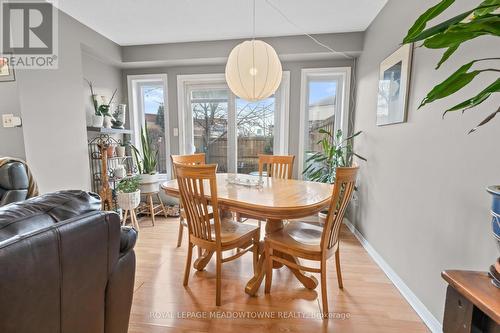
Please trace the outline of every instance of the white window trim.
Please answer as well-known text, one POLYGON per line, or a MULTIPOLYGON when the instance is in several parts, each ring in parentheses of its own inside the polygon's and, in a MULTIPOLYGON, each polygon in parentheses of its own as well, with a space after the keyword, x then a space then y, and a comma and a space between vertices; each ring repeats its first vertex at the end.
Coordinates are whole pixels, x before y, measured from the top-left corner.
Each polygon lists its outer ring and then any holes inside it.
MULTIPOLYGON (((137 147, 141 146, 140 131, 144 122, 144 115, 139 113, 140 107, 138 106, 134 96, 138 96, 136 91, 139 83, 155 82, 162 81, 164 92, 164 101, 165 141, 166 157, 170 156, 171 149, 170 142, 169 112, 168 103, 168 85, 167 74, 146 74, 142 75, 127 75, 128 99, 129 104, 130 128, 132 131, 132 142, 137 147)), ((166 163, 167 172, 160 178, 165 179, 170 179, 171 175, 171 163, 168 157, 166 163)))
POLYGON ((341 129, 345 136, 348 132, 349 118, 350 93, 351 75, 351 67, 332 67, 328 68, 306 68, 301 70, 300 112, 299 136, 298 165, 298 178, 303 179, 302 173, 304 169, 304 154, 306 131, 305 119, 307 110, 306 107, 308 99, 308 78, 312 76, 316 77, 337 75, 342 77, 341 98, 337 98, 337 105, 341 105, 335 109, 335 131, 341 129), (336 120, 340 118, 340 122, 336 120))
MULTIPOLYGON (((189 100, 188 86, 194 84, 201 87, 205 84, 223 83, 227 86, 225 79, 225 74, 220 74, 200 74, 178 75, 177 78, 178 118, 179 134, 179 150, 180 154, 186 154, 190 153, 187 149, 188 140, 186 131, 188 131, 187 119, 191 119, 190 111, 185 108, 189 104, 189 100)), ((280 88, 279 100, 277 100, 277 104, 280 105, 279 138, 279 146, 275 154, 288 154, 289 136, 289 118, 290 82, 290 71, 284 71, 280 88)), ((228 136, 228 149, 236 151, 237 137, 232 138, 228 136)), ((236 171, 237 156, 228 155, 228 167, 234 166, 236 171)), ((234 94, 231 94, 228 103, 235 103, 234 94)), ((228 119, 230 124, 235 119, 228 119)), ((193 137, 190 142, 193 142, 193 137)))

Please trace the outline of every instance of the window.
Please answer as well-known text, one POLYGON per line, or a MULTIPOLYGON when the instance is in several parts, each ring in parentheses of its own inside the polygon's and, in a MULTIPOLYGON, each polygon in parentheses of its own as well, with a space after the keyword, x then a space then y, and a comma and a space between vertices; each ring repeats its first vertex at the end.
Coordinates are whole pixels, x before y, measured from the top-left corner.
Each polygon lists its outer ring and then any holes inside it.
POLYGON ((218 172, 258 173, 258 154, 288 154, 288 105, 289 73, 284 71, 282 83, 276 94, 264 100, 256 102, 249 102, 235 96, 228 88, 223 74, 191 75, 178 76, 179 122, 180 152, 184 154, 195 152, 202 152, 206 154, 207 163, 218 163, 218 172), (278 131, 277 123, 282 129, 278 131))
POLYGON ((301 177, 307 158, 316 152, 321 151, 321 147, 317 142, 324 136, 318 132, 322 129, 333 133, 340 129, 347 135, 348 123, 349 87, 350 83, 350 68, 322 68, 320 69, 302 69, 301 102, 300 127, 299 150, 299 177, 301 177))
POLYGON ((152 141, 156 146, 158 150, 158 173, 170 175, 170 158, 167 119, 168 121, 167 112, 166 75, 134 75, 128 76, 129 96, 131 111, 131 128, 134 132, 132 141, 138 148, 140 145, 140 134, 141 128, 145 125, 152 141))

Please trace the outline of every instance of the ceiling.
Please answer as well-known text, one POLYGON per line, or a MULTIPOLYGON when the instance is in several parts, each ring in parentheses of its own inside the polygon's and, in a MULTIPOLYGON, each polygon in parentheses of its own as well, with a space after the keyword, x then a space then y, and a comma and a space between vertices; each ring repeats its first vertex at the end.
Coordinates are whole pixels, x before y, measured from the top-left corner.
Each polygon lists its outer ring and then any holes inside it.
MULTIPOLYGON (((83 0, 58 0, 58 7, 71 16, 120 45, 135 45, 244 38, 252 37, 252 0, 83 0)), ((388 0, 256 0, 256 37, 263 37, 324 33, 364 31, 383 7, 388 0), (293 24, 289 22, 272 7, 269 2, 279 9, 293 24)))

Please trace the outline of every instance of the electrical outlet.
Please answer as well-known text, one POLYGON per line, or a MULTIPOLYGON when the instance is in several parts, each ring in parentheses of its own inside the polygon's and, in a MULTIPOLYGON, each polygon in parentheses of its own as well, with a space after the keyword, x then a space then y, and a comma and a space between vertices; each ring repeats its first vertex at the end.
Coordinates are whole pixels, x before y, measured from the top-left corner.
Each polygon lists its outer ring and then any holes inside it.
POLYGON ((21 126, 21 119, 20 117, 16 117, 12 114, 3 114, 2 117, 2 124, 4 128, 8 128, 19 127, 21 126))

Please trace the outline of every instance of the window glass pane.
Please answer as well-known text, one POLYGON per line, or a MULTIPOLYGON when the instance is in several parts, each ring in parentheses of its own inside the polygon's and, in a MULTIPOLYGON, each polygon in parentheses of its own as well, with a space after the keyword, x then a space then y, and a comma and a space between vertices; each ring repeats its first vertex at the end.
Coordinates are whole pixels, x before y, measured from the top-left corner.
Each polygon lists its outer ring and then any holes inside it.
POLYGON ((149 83, 141 86, 141 92, 143 103, 143 109, 145 122, 152 142, 156 144, 158 149, 158 171, 161 173, 167 173, 167 163, 165 133, 165 117, 164 108, 165 98, 163 88, 163 84, 149 83))
POLYGON ((228 91, 225 89, 198 89, 192 91, 190 97, 190 107, 192 112, 193 122, 194 145, 197 153, 206 153, 206 163, 214 163, 218 164, 218 172, 227 172, 227 151, 228 111, 228 91))
POLYGON ((319 133, 320 128, 332 133, 333 133, 335 126, 335 114, 337 85, 337 81, 334 79, 311 79, 308 83, 308 98, 306 110, 307 114, 306 117, 307 121, 306 128, 305 152, 304 161, 308 160, 308 157, 317 152, 321 151, 321 147, 317 142, 322 139, 323 135, 319 133))
POLYGON ((250 102, 237 98, 236 101, 236 118, 238 157, 237 163, 238 173, 253 173, 258 174, 258 154, 273 154, 274 147, 275 103, 275 95, 264 100, 255 102, 250 102))

